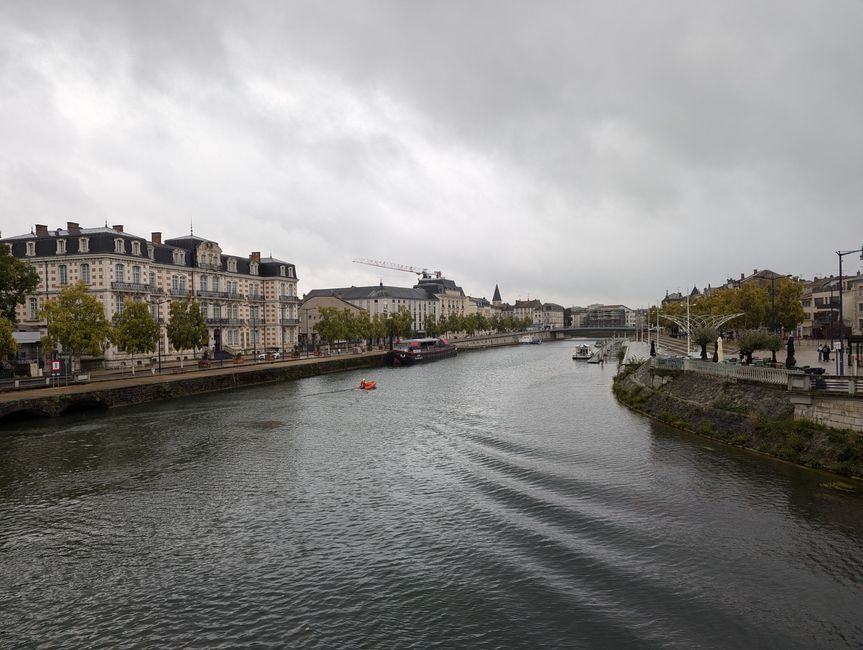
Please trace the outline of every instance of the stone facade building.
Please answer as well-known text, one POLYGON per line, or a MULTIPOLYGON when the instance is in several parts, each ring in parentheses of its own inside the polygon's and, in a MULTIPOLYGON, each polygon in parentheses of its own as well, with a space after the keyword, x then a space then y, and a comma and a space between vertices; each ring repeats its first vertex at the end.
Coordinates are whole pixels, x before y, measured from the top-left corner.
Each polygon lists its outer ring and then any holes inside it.
MULTIPOLYGON (((46 324, 39 316, 41 307, 68 285, 81 281, 102 302, 108 321, 131 300, 142 300, 149 305, 153 316, 163 324, 167 322, 171 301, 193 296, 200 304, 207 323, 211 349, 237 353, 268 349, 289 350, 296 345, 298 336, 298 278, 293 264, 272 258, 262 258, 259 252, 238 256, 224 253, 217 242, 192 235, 164 240, 157 231, 148 239, 125 232, 123 226, 83 228, 70 221, 65 228, 50 230, 44 225, 37 225, 32 233, 3 239, 15 257, 32 262, 40 278, 38 290, 19 306, 16 315, 20 329, 45 332, 46 324)), ((109 368, 128 362, 127 355, 110 346, 105 352, 104 361, 109 368)), ((160 327, 159 352, 170 356, 187 355, 190 351, 172 350, 164 327, 160 327)))

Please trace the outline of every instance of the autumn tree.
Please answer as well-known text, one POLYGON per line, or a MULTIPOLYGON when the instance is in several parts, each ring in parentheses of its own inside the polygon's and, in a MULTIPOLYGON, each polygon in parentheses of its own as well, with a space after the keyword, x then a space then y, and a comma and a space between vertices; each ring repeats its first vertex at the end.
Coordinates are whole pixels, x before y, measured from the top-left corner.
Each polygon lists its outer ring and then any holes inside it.
MULTIPOLYGON (((184 299, 170 303, 169 321, 166 327, 166 333, 171 344, 176 350, 199 349, 207 346, 209 342, 209 337, 206 323, 198 302, 192 296, 188 296, 184 299)), ((183 367, 183 359, 181 355, 181 370, 183 367)))
POLYGON ((48 336, 53 345, 58 345, 71 355, 73 372, 83 355, 97 356, 102 354, 110 339, 111 327, 105 316, 103 305, 97 298, 88 292, 84 283, 80 281, 63 289, 56 298, 48 300, 41 311, 41 317, 46 319, 48 336))
POLYGON ((0 315, 0 362, 4 361, 9 355, 17 351, 18 346, 13 336, 13 323, 2 315, 0 315))
POLYGON ((159 334, 159 324, 152 316, 148 305, 141 301, 136 300, 128 303, 121 312, 115 313, 113 320, 113 328, 111 334, 111 340, 118 348, 127 352, 131 355, 132 367, 132 374, 135 374, 134 354, 152 352, 156 350, 159 334))
POLYGON ((23 304, 27 295, 34 293, 39 281, 39 277, 33 265, 29 261, 16 259, 11 253, 10 247, 6 244, 0 244, 0 313, 8 320, 14 324, 16 320, 15 310, 18 304, 23 304))

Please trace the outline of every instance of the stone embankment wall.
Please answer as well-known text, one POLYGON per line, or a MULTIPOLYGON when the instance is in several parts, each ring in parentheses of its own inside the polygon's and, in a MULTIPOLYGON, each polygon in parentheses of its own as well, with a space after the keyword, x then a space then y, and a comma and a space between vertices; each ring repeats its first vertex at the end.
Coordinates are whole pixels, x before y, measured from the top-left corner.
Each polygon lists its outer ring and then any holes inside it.
POLYGON ((795 417, 795 406, 791 401, 791 395, 785 387, 740 381, 736 382, 698 373, 678 371, 653 371, 647 362, 637 368, 625 367, 615 380, 614 391, 619 400, 633 409, 667 424, 733 445, 747 448, 810 467, 824 469, 848 476, 863 477, 863 435, 847 429, 830 427, 812 420, 795 417))
POLYGON ((863 427, 863 399, 845 398, 835 396, 823 396, 809 404, 795 404, 795 418, 809 420, 830 427, 842 429, 851 429, 860 432, 863 427))
POLYGON ((381 367, 385 361, 385 353, 356 356, 347 356, 322 359, 311 362, 272 364, 267 366, 216 369, 182 375, 154 377, 144 374, 135 379, 80 385, 68 388, 44 389, 24 392, 16 399, 5 399, 0 402, 0 419, 9 415, 56 416, 75 410, 90 408, 113 408, 267 383, 295 380, 330 373, 362 368, 381 367))

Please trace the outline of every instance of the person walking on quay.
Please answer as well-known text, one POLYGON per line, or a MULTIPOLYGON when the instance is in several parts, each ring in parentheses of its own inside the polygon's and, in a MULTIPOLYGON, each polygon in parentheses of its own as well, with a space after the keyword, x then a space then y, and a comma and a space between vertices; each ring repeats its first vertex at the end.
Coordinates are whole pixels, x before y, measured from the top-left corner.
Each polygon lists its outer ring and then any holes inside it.
POLYGON ((823 347, 823 359, 826 363, 830 361, 830 348, 826 343, 823 347))
POLYGON ((819 345, 817 348, 818 357, 818 361, 821 362, 823 361, 823 345, 819 345))

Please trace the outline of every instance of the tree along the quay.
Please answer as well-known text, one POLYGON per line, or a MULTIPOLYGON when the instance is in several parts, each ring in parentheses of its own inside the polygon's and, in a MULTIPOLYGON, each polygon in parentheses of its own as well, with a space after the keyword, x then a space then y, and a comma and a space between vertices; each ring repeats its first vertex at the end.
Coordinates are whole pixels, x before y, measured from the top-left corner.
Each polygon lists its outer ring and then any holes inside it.
POLYGON ((126 304, 123 310, 115 314, 113 318, 113 328, 111 334, 111 341, 120 349, 130 354, 131 360, 132 374, 135 375, 135 354, 151 353, 156 350, 159 334, 159 324, 153 317, 147 304, 139 300, 135 300, 126 304))
POLYGON ((15 310, 18 304, 23 304, 27 295, 32 294, 35 290, 39 281, 39 277, 34 267, 29 261, 20 260, 12 255, 10 248, 7 244, 0 244, 0 313, 14 324, 16 320, 15 310))
POLYGON ((103 305, 97 298, 88 292, 83 282, 80 281, 63 289, 56 298, 48 300, 41 311, 41 317, 47 321, 47 335, 52 345, 71 355, 73 373, 80 366, 80 360, 83 355, 98 356, 102 354, 110 339, 111 327, 105 316, 103 305))
MULTIPOLYGON (((206 323, 198 302, 192 296, 188 296, 182 300, 170 303, 169 321, 166 327, 167 336, 173 348, 177 350, 186 350, 191 349, 195 351, 208 345, 209 337, 206 323)), ((180 354, 181 370, 183 367, 183 358, 180 354)))

